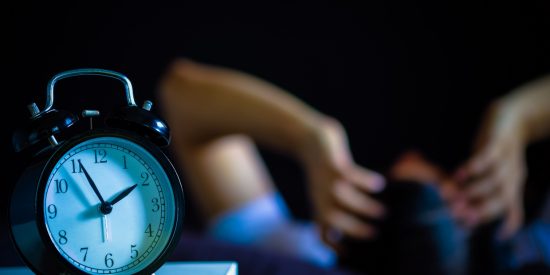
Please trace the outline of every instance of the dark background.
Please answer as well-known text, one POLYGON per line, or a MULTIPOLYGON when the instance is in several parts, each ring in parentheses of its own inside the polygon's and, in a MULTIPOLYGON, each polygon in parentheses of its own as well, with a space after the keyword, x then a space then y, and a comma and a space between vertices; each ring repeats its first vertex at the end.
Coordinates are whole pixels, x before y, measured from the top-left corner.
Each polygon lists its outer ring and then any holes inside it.
MULTIPOLYGON (((423 152, 431 159, 450 171, 468 156, 472 139, 484 109, 491 100, 517 86, 550 71, 550 1, 514 1, 512 5, 501 1, 379 1, 364 3, 347 1, 296 3, 258 1, 252 4, 203 2, 170 4, 127 2, 74 1, 65 5, 53 0, 35 4, 25 3, 2 8, 3 98, 2 157, 8 162, 3 166, 2 207, 4 211, 9 191, 25 166, 11 148, 11 136, 14 130, 28 115, 25 106, 33 100, 43 107, 47 81, 59 71, 84 67, 97 67, 123 72, 133 81, 138 103, 154 97, 157 81, 171 61, 178 57, 234 68, 256 75, 283 87, 321 111, 337 118, 346 126, 355 158, 361 165, 384 172, 400 153, 412 147, 423 152)), ((120 86, 111 80, 82 79, 60 82, 56 95, 55 107, 79 112, 83 109, 99 109, 105 113, 124 102, 120 86)), ((300 218, 309 217, 301 171, 295 162, 277 153, 264 152, 274 177, 296 216, 300 218)), ((2 210, 2 251, 8 253, 5 214, 2 210)), ((201 223, 191 206, 188 227, 197 228, 201 223)))

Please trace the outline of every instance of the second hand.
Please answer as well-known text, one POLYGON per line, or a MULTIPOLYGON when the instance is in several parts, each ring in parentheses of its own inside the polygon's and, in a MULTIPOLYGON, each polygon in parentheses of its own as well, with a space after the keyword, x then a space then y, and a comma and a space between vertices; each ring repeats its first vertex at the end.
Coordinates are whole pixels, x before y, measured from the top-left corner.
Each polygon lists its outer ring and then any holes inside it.
POLYGON ((103 242, 107 242, 111 240, 110 232, 109 223, 107 215, 102 215, 103 234, 103 242))

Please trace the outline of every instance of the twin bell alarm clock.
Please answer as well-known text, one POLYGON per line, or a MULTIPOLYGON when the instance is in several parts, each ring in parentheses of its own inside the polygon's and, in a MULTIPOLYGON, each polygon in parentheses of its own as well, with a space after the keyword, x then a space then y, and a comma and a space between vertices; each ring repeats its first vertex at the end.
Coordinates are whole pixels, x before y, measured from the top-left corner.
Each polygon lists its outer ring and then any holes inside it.
POLYGON ((28 165, 15 186, 11 199, 9 213, 11 236, 20 255, 34 273, 44 274, 152 274, 162 265, 178 242, 182 227, 184 198, 180 181, 174 167, 160 149, 169 145, 170 135, 167 124, 151 112, 152 103, 146 100, 142 107, 136 105, 131 84, 128 78, 117 72, 100 69, 79 69, 62 72, 53 77, 48 84, 45 107, 41 110, 34 103, 29 105, 30 117, 13 135, 14 150, 27 158, 28 165), (124 84, 126 104, 104 116, 105 126, 100 129, 93 129, 92 119, 101 115, 98 110, 84 110, 78 115, 54 108, 54 87, 59 80, 83 75, 109 77, 120 81, 124 84), (87 129, 74 132, 78 127, 87 129), (82 126, 89 123, 89 127, 82 126))

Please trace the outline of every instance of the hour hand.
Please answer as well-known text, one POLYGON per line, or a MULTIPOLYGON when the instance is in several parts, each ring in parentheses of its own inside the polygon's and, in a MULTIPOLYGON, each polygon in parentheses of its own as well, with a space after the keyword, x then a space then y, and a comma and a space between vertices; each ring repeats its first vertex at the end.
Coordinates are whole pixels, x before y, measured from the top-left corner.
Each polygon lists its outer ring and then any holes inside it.
POLYGON ((115 204, 119 201, 121 200, 131 193, 137 186, 137 184, 135 184, 127 188, 118 194, 111 200, 108 202, 110 205, 114 205, 115 204))

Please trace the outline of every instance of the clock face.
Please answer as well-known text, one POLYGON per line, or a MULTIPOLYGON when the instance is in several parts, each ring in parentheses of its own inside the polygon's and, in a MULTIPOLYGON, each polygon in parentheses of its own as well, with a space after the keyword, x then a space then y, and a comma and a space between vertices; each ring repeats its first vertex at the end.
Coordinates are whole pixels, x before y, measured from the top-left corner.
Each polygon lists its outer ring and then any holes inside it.
POLYGON ((124 138, 107 136, 89 139, 78 144, 70 149, 59 159, 50 173, 45 188, 43 203, 43 215, 47 232, 51 241, 62 256, 75 267, 87 273, 100 274, 132 274, 142 270, 153 263, 162 253, 168 244, 176 221, 176 203, 169 177, 157 159, 140 145, 124 138))

